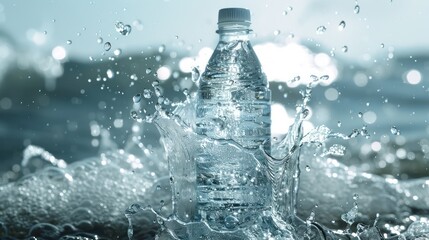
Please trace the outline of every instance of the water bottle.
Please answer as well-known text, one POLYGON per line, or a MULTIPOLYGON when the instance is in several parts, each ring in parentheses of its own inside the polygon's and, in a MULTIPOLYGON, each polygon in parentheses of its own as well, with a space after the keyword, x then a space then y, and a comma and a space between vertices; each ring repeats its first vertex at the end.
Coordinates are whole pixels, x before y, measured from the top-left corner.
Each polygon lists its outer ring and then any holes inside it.
POLYGON ((220 38, 216 48, 208 63, 206 68, 200 79, 196 105, 196 133, 219 141, 232 140, 244 149, 256 152, 254 158, 243 151, 224 153, 220 151, 220 155, 208 154, 213 148, 195 157, 197 184, 197 202, 196 206, 198 215, 213 228, 219 230, 233 230, 248 225, 254 220, 256 215, 269 207, 271 196, 271 187, 268 177, 261 166, 265 166, 264 159, 261 154, 257 154, 259 148, 262 144, 266 151, 270 151, 270 107, 271 95, 266 78, 261 69, 261 65, 249 41, 250 27, 250 11, 242 8, 226 8, 219 11, 217 32, 220 38))

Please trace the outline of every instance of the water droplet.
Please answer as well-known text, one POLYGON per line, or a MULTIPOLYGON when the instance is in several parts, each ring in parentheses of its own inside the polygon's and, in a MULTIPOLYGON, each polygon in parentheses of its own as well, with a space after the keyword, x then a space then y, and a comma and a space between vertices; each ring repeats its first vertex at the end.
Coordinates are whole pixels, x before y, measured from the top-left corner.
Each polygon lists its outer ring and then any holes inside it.
POLYGON ((338 30, 341 31, 343 31, 346 26, 346 25, 345 21, 341 21, 338 26, 338 30))
POLYGON ((189 90, 185 88, 183 91, 183 94, 186 96, 190 95, 189 94, 189 90))
POLYGON ((348 52, 348 45, 347 47, 346 45, 342 47, 342 51, 345 53, 348 52))
POLYGON ((198 81, 200 77, 200 73, 198 68, 197 67, 193 67, 191 73, 191 78, 193 82, 197 82, 198 81))
POLYGON ((151 68, 147 68, 145 72, 147 73, 145 74, 149 74, 153 71, 152 70, 151 68))
POLYGON ((114 77, 114 72, 110 69, 109 68, 106 72, 107 77, 110 79, 114 77))
POLYGON ((275 37, 276 36, 280 34, 280 30, 275 30, 274 33, 275 37))
POLYGON ((224 222, 225 220, 225 227, 228 229, 233 229, 238 225, 239 221, 236 217, 229 215, 225 218, 224 222))
POLYGON ((131 31, 131 26, 127 24, 125 24, 122 22, 117 22, 115 25, 116 31, 121 34, 125 36, 129 35, 131 31))
POLYGON ((359 14, 360 10, 360 6, 359 5, 355 5, 354 9, 354 13, 357 14, 359 14))
POLYGON ((152 94, 151 90, 147 89, 144 89, 143 92, 143 97, 147 99, 151 98, 152 94))
POLYGON ((115 56, 119 56, 122 52, 123 51, 119 48, 117 49, 115 49, 113 53, 114 53, 115 56))
POLYGON ((70 44, 71 46, 72 42, 71 40, 67 40, 66 42, 69 46, 70 44))
POLYGON ((103 38, 102 37, 98 37, 97 39, 97 43, 100 44, 104 43, 103 42, 103 38))
POLYGON ((359 112, 358 115, 359 118, 362 118, 363 114, 362 112, 359 112))
POLYGON ((134 80, 135 81, 139 80, 138 79, 137 75, 136 74, 132 74, 130 77, 130 79, 134 80))
POLYGON ((165 50, 166 46, 164 44, 160 46, 159 45, 158 51, 159 53, 163 53, 165 50))
POLYGON ((306 165, 305 170, 308 172, 312 171, 311 170, 310 166, 308 165, 306 165))
POLYGON ((353 198, 353 200, 357 201, 359 199, 359 195, 356 193, 354 193, 353 198))
POLYGON ((104 45, 104 49, 105 51, 109 51, 111 49, 111 45, 110 42, 106 42, 104 45))
POLYGON ((319 26, 318 28, 317 26, 316 33, 319 34, 324 34, 322 33, 326 32, 327 28, 324 26, 319 26))
POLYGON ((287 8, 287 12, 288 10, 289 12, 293 10, 293 7, 292 6, 288 6, 287 8))
POLYGON ((131 118, 135 120, 139 118, 138 115, 137 111, 131 111, 130 114, 131 118))
POLYGON ((159 190, 157 191, 161 190, 161 186, 159 185, 157 185, 156 188, 156 190, 159 190))
POLYGON ((47 35, 47 31, 43 31, 44 35, 47 35))
POLYGON ((329 75, 324 75, 320 77, 320 80, 325 81, 329 79, 329 75))
POLYGON ((398 130, 396 126, 392 126, 390 130, 392 134, 396 135, 400 135, 400 131, 398 130))
POLYGON ((307 118, 310 112, 309 109, 304 109, 302 112, 302 117, 303 119, 307 118))
POLYGON ((380 45, 381 48, 384 48, 385 46, 384 42, 383 44, 382 42, 380 45))
POLYGON ((133 97, 133 102, 136 103, 140 103, 140 102, 142 99, 142 95, 139 93, 134 96, 133 97))
POLYGON ((285 10, 285 12, 284 10, 282 14, 285 16, 289 13, 285 10))
POLYGON ((341 127, 342 124, 341 121, 338 121, 337 124, 338 127, 341 127))
POLYGON ((312 82, 315 82, 319 80, 319 78, 315 75, 311 75, 310 78, 312 82))

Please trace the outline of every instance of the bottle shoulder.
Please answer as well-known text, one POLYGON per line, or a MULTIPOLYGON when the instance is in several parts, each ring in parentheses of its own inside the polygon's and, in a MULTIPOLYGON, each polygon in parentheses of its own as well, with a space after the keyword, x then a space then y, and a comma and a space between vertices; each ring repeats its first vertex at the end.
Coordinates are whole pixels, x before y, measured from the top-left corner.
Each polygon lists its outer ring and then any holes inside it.
POLYGON ((217 79, 221 79, 229 81, 235 81, 240 80, 244 81, 251 80, 261 82, 266 82, 266 78, 262 71, 260 62, 249 41, 238 39, 239 40, 225 41, 220 41, 210 59, 202 76, 202 82, 207 81, 216 81, 217 79))

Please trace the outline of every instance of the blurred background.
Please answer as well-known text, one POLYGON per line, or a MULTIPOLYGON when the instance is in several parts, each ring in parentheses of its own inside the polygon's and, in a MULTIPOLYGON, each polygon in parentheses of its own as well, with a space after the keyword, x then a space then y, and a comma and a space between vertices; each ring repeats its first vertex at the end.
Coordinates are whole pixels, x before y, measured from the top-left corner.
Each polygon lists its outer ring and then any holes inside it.
MULTIPOLYGON (((349 135, 355 129, 364 136, 350 141, 342 163, 367 171, 402 179, 428 176, 429 120, 429 50, 427 24, 429 2, 416 0, 302 1, 291 0, 253 1, 193 1, 189 0, 107 1, 12 1, 0 0, 0 172, 3 182, 10 182, 18 178, 23 149, 30 144, 41 146, 58 158, 70 162, 97 155, 102 141, 111 140, 109 144, 123 147, 132 131, 131 126, 137 116, 144 117, 152 113, 158 100, 153 85, 158 83, 165 99, 161 104, 168 108, 174 102, 185 100, 187 91, 192 92, 197 88, 191 78, 193 67, 202 71, 217 41, 216 28, 218 9, 226 7, 246 7, 252 11, 253 45, 261 61, 273 92, 273 136, 285 134, 295 113, 295 106, 301 99, 300 92, 311 79, 319 78, 319 85, 314 88, 310 108, 310 116, 305 126, 306 131, 323 124, 335 131, 349 135), (144 97, 142 101, 132 102, 137 93, 144 97)), ((150 145, 158 145, 156 129, 148 127, 142 139, 150 145)))

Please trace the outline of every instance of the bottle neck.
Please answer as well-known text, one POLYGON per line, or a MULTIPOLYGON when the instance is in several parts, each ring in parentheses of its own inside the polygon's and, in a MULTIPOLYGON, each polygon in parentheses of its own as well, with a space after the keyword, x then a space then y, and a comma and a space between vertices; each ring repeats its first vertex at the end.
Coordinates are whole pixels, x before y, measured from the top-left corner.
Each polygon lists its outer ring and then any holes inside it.
POLYGON ((249 34, 253 31, 248 27, 250 26, 235 24, 228 25, 230 24, 223 24, 225 25, 220 25, 218 26, 218 30, 215 32, 219 34, 220 41, 226 41, 226 42, 230 41, 234 41, 238 40, 247 41, 249 40, 249 34))

